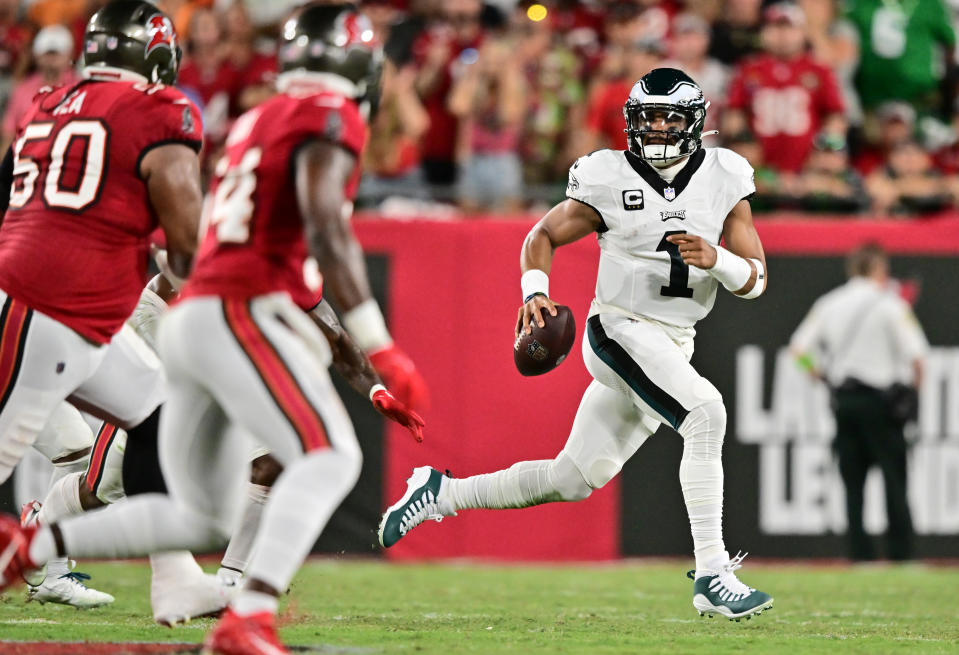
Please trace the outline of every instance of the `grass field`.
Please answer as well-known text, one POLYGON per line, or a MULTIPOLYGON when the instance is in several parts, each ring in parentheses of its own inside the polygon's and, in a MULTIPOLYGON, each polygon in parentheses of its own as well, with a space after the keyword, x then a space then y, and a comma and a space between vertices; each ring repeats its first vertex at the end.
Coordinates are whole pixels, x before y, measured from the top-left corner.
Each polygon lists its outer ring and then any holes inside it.
MULTIPOLYGON (((673 653, 872 653, 958 653, 959 645, 959 568, 913 566, 861 568, 753 563, 742 571, 744 581, 775 595, 775 610, 749 621, 700 618, 691 605, 691 585, 680 562, 633 563, 590 566, 395 565, 381 562, 316 560, 300 572, 282 609, 282 637, 305 652, 452 654, 461 653, 673 653)), ((112 607, 80 612, 63 606, 25 604, 22 589, 0 597, 0 641, 0 653, 107 652, 87 644, 56 651, 11 642, 163 642, 198 643, 212 622, 206 619, 172 630, 153 625, 149 615, 148 568, 140 563, 83 564, 98 587, 118 597, 112 607)), ((192 647, 170 647, 153 652, 192 652, 192 647)))

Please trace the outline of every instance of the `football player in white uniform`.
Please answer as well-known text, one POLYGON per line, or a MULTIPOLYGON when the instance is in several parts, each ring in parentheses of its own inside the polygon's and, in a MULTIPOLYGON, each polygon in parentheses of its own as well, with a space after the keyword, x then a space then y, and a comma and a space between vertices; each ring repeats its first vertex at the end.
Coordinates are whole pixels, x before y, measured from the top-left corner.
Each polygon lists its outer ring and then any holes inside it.
POLYGON ((625 105, 628 150, 600 150, 579 159, 570 170, 567 199, 549 211, 527 236, 521 254, 523 303, 516 330, 530 330, 531 320, 543 325, 542 312, 556 313, 547 285, 554 250, 596 232, 601 250, 596 294, 589 313, 583 347, 585 363, 594 379, 583 396, 566 446, 554 459, 522 462, 495 473, 455 480, 429 467, 415 468, 404 496, 385 513, 378 532, 382 546, 389 547, 426 519, 439 520, 466 508, 521 508, 549 502, 582 500, 609 481, 661 423, 671 426, 685 439, 679 474, 692 532, 696 562, 693 605, 702 614, 718 613, 735 620, 761 613, 772 605, 772 596, 741 583, 735 575, 743 556, 729 558, 722 536, 723 474, 721 455, 727 416, 719 391, 690 365, 695 324, 711 310, 719 284, 743 299, 757 298, 765 288, 765 260, 747 198, 755 191, 752 168, 743 157, 723 148, 702 148, 702 131, 708 104, 696 82, 677 69, 652 70, 635 84, 625 105))

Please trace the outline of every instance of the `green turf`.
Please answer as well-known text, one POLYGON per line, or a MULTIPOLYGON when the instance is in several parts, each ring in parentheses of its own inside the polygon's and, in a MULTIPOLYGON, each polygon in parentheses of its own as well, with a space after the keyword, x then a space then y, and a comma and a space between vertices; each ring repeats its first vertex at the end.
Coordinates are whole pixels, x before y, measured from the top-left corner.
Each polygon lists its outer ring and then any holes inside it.
MULTIPOLYGON (((741 572, 745 582, 775 595, 775 611, 747 622, 700 618, 691 605, 691 586, 680 563, 634 563, 592 566, 566 566, 396 565, 378 562, 320 561, 312 562, 299 574, 282 612, 282 635, 288 644, 338 646, 354 652, 463 653, 731 653, 958 653, 959 645, 959 569, 915 566, 864 568, 820 567, 797 565, 748 565, 741 572)), ((112 593, 119 599, 113 607, 81 612, 60 606, 24 604, 22 591, 6 594, 0 601, 0 640, 199 641, 211 622, 207 620, 172 630, 154 626, 149 618, 147 567, 137 563, 84 565, 98 588, 112 593)))

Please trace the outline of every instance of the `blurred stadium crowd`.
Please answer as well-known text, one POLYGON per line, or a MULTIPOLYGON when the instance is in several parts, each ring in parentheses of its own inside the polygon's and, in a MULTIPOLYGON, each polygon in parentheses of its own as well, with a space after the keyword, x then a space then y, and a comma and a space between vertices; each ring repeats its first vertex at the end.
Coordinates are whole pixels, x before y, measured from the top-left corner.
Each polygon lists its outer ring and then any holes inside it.
MULTIPOLYGON (((388 215, 450 215, 537 211, 564 197, 567 168, 578 156, 603 147, 625 148, 622 106, 633 82, 653 67, 667 65, 683 69, 702 86, 711 104, 706 145, 725 145, 746 157, 756 169, 755 209, 906 218, 953 209, 959 204, 959 123, 955 31, 959 0, 800 0, 796 4, 758 0, 498 0, 375 0, 361 2, 387 52, 381 102, 372 124, 359 203, 388 215)), ((270 95, 275 69, 272 50, 279 23, 297 2, 288 0, 162 0, 157 3, 174 17, 185 53, 178 85, 203 108, 208 168, 234 118, 270 95)), ((74 81, 84 24, 105 0, 0 0, 0 104, 3 108, 2 147, 10 145, 17 121, 40 86, 74 81)))

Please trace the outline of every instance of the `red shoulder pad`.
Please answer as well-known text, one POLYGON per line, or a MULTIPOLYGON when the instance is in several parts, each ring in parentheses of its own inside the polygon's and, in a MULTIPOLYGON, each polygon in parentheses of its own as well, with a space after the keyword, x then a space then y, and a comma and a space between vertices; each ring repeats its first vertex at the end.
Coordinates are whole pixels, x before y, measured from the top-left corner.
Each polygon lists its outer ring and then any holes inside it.
POLYGON ((367 136, 367 126, 355 102, 338 95, 330 94, 319 94, 301 100, 296 113, 296 121, 321 138, 340 145, 359 157, 365 144, 367 136))
POLYGON ((199 152, 202 142, 203 127, 201 114, 197 106, 178 89, 160 84, 133 84, 131 89, 139 95, 135 101, 136 107, 130 118, 149 134, 150 143, 182 142, 199 152))

